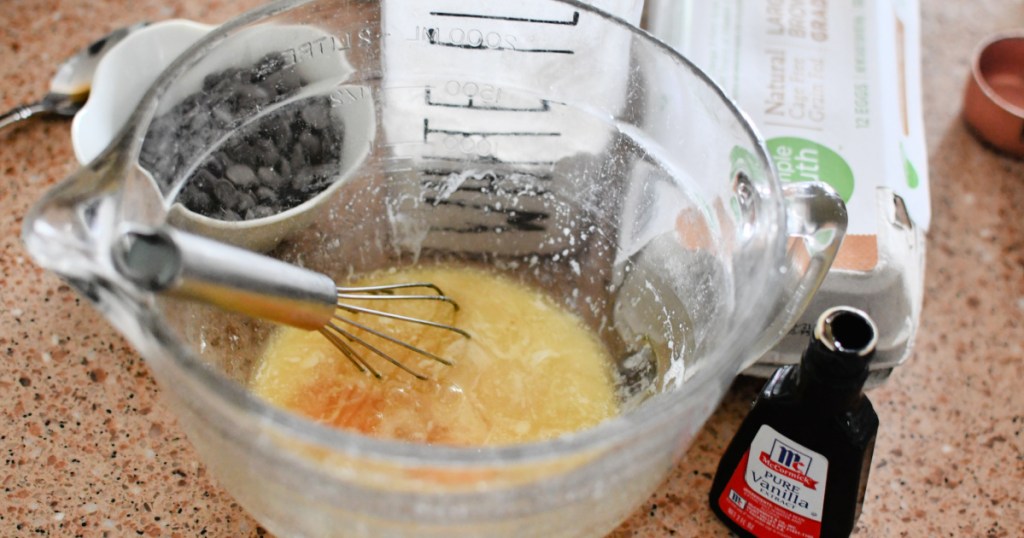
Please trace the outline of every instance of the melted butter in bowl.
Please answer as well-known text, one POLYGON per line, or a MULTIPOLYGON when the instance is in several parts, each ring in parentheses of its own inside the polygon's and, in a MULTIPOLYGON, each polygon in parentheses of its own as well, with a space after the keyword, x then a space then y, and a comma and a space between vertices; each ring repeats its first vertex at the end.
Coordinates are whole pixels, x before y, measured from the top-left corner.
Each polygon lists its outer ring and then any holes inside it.
POLYGON ((356 349, 384 374, 381 381, 360 372, 319 333, 282 327, 272 336, 250 385, 255 393, 275 404, 325 424, 382 438, 425 443, 466 446, 510 444, 548 439, 595 425, 619 412, 609 354, 594 333, 578 318, 538 291, 477 268, 431 267, 376 274, 351 284, 357 286, 410 282, 433 282, 461 306, 457 311, 444 302, 396 301, 382 307, 379 301, 359 305, 452 324, 472 334, 470 339, 443 330, 367 315, 345 313, 341 314, 453 361, 448 367, 398 346, 383 344, 379 347, 413 369, 430 377, 425 382, 391 366, 365 349, 356 349))

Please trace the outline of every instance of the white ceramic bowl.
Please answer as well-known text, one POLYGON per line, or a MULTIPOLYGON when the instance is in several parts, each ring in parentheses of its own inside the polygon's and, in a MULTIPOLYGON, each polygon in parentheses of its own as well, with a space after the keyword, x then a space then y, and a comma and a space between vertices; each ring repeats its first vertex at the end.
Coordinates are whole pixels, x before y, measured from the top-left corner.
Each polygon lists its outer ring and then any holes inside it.
POLYGON ((98 64, 88 102, 72 120, 71 135, 75 155, 80 164, 85 165, 99 155, 115 138, 145 93, 163 70, 186 49, 210 31, 214 27, 191 21, 178 19, 155 23, 130 34, 108 52, 98 64))
MULTIPOLYGON (((99 63, 88 102, 73 120, 71 133, 76 159, 84 165, 100 155, 118 134, 142 98, 159 76, 178 56, 210 31, 214 27, 186 20, 169 20, 148 26, 130 35, 112 49, 99 63)), ((345 127, 338 176, 330 187, 302 204, 268 217, 234 222, 219 220, 193 212, 180 203, 172 203, 168 211, 168 222, 179 228, 257 251, 268 251, 294 230, 305 228, 315 213, 312 209, 322 204, 367 157, 375 135, 376 125, 373 98, 362 98, 333 109, 345 127)), ((285 44, 319 39, 325 35, 309 26, 278 25, 252 29, 239 49, 223 47, 205 58, 206 65, 225 68, 237 66, 240 58, 260 56, 287 48, 285 44)), ((337 63, 312 67, 299 65, 298 73, 308 80, 338 80, 354 70, 342 57, 337 63)), ((192 71, 192 80, 182 80, 177 86, 191 92, 202 91, 202 72, 192 71)), ((342 85, 332 87, 330 91, 348 91, 354 95, 370 95, 362 87, 342 85)))

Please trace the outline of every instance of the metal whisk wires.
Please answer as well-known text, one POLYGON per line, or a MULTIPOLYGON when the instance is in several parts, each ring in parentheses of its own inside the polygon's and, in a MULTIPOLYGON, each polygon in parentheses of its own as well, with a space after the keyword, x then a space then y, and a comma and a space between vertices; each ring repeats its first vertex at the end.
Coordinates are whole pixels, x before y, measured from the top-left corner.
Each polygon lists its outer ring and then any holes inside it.
MULTIPOLYGON (((457 312, 459 305, 433 283, 420 282, 358 287, 337 287, 337 309, 349 313, 377 316, 449 331, 470 339, 469 333, 452 325, 391 312, 384 310, 359 306, 345 301, 438 301, 447 303, 457 312), (432 293, 420 294, 396 293, 415 289, 430 290, 432 293)), ((452 365, 451 361, 427 350, 421 348, 340 314, 336 311, 331 321, 319 329, 320 333, 332 343, 350 361, 362 372, 370 374, 379 379, 383 376, 351 345, 356 344, 419 379, 426 380, 427 376, 415 371, 368 340, 345 328, 349 326, 448 366, 452 365)))
POLYGON ((363 315, 421 325, 470 337, 467 332, 451 325, 354 303, 418 302, 435 301, 446 303, 456 312, 459 306, 434 284, 425 282, 405 283, 364 287, 340 287, 326 275, 253 252, 168 227, 156 228, 139 226, 125 230, 116 242, 112 254, 114 265, 122 277, 144 290, 202 302, 224 309, 308 330, 317 330, 361 371, 381 379, 382 375, 364 356, 366 350, 421 380, 428 379, 382 348, 391 347, 398 352, 401 348, 450 366, 451 361, 355 319, 363 315))

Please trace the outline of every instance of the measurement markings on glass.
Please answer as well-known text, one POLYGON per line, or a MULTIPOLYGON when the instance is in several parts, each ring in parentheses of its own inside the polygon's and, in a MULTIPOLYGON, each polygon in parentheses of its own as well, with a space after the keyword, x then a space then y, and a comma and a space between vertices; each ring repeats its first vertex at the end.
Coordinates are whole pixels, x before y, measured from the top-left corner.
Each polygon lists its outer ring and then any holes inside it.
MULTIPOLYGON (((423 169, 422 169, 418 171, 425 176, 446 177, 455 174, 462 174, 462 170, 423 169)), ((471 179, 492 181, 499 180, 508 179, 510 173, 485 172, 479 177, 474 177, 471 179)), ((514 172, 511 174, 517 174, 521 176, 536 179, 542 181, 551 181, 554 177, 550 174, 540 174, 524 172, 514 172)))
MULTIPOLYGON (((452 37, 453 41, 442 41, 439 37, 439 29, 430 27, 426 32, 428 42, 432 45, 472 50, 506 51, 527 53, 576 54, 572 49, 524 48, 515 45, 516 40, 514 36, 503 37, 493 32, 485 35, 476 30, 466 32, 459 30, 461 38, 452 37), (474 37, 473 32, 478 32, 479 36, 474 37)), ((456 31, 452 29, 451 34, 456 31)))
POLYGON ((470 97, 466 97, 466 102, 443 102, 433 100, 430 96, 430 88, 425 88, 427 107, 442 107, 452 109, 471 109, 479 111, 520 112, 551 112, 551 101, 542 98, 540 107, 526 107, 522 108, 512 107, 503 107, 496 105, 481 105, 470 97))
POLYGON ((574 12, 572 17, 569 21, 563 20, 539 19, 519 17, 495 15, 477 14, 450 12, 430 12, 430 16, 496 20, 531 23, 576 26, 579 21, 579 12, 574 12))
POLYGON ((387 148, 394 148, 419 146, 423 143, 418 140, 409 140, 407 141, 403 141, 383 142, 380 146, 387 148))
POLYGON ((482 204, 444 198, 426 197, 423 201, 436 206, 439 205, 450 206, 482 213, 490 213, 504 216, 508 223, 517 224, 523 227, 522 229, 542 230, 545 228, 536 226, 533 222, 546 220, 551 217, 548 213, 541 211, 527 210, 495 204, 482 204))
POLYGON ((475 157, 468 157, 436 156, 424 156, 420 158, 423 160, 435 160, 439 161, 452 162, 476 164, 495 164, 534 166, 544 166, 548 167, 556 165, 555 161, 530 161, 504 160, 490 155, 475 157))
POLYGON ((504 219, 503 225, 498 225, 487 223, 467 223, 463 226, 431 226, 431 231, 438 231, 473 234, 477 234, 508 231, 513 232, 521 232, 542 231, 546 230, 544 222, 550 220, 551 215, 545 212, 539 211, 505 208, 499 208, 463 202, 428 198, 423 201, 435 206, 440 205, 453 207, 467 210, 471 215, 492 214, 504 219))
MULTIPOLYGON (((543 197, 549 195, 550 191, 539 189, 524 189, 520 191, 502 192, 501 194, 525 197, 543 197)), ((488 186, 460 186, 456 192, 459 193, 464 193, 468 192, 472 193, 495 194, 495 189, 488 186)), ((436 181, 421 181, 421 186, 425 189, 442 190, 446 187, 446 182, 436 181)), ((435 197, 426 197, 424 201, 429 201, 434 205, 438 205, 438 203, 434 203, 435 197)))
POLYGON ((560 137, 562 133, 558 132, 530 131, 469 131, 430 128, 429 119, 424 117, 424 142, 427 142, 429 134, 444 134, 456 136, 469 137, 477 136, 482 137, 495 137, 500 136, 523 137, 560 137))

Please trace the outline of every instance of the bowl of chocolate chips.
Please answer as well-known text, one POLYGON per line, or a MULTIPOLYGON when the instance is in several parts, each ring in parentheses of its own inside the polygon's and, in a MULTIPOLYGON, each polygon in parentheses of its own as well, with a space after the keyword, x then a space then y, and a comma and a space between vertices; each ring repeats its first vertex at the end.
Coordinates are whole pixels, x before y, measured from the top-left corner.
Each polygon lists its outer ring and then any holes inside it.
MULTIPOLYGON (((376 129, 373 100, 368 89, 355 80, 345 80, 354 71, 345 52, 351 45, 309 27, 278 26, 252 29, 261 35, 224 36, 227 45, 202 58, 187 79, 174 83, 156 111, 134 111, 153 114, 153 119, 141 143, 138 165, 166 201, 169 222, 180 228, 255 250, 269 250, 295 230, 308 226, 316 208, 364 161, 370 150, 376 129)), ((130 118, 124 109, 139 102, 166 65, 210 29, 187 21, 173 21, 145 29, 102 61, 89 108, 73 127, 72 136, 78 158, 85 163, 102 151, 104 139, 114 140, 121 125, 130 118)))

